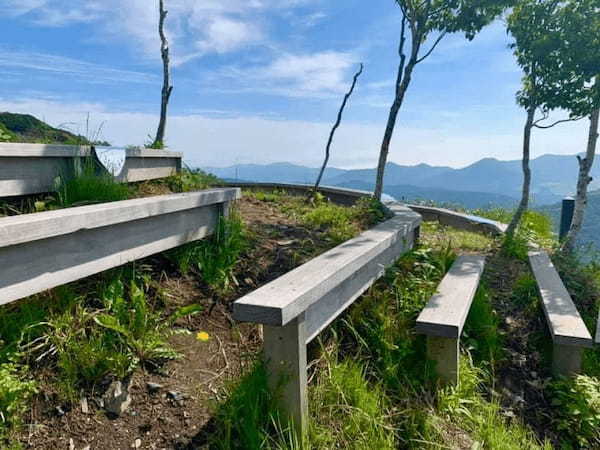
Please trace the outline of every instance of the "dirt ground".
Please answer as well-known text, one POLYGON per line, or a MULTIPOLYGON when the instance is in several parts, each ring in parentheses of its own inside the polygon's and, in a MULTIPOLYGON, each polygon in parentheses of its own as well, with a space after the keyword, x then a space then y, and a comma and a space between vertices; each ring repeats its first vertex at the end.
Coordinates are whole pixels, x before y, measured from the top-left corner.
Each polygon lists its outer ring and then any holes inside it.
POLYGON ((278 209, 276 205, 251 198, 245 198, 238 203, 239 211, 247 224, 253 244, 236 269, 237 287, 225 296, 214 295, 195 276, 180 276, 161 255, 140 262, 151 268, 154 278, 174 306, 198 303, 204 307, 203 312, 178 323, 191 334, 173 336, 173 346, 182 353, 183 357, 154 370, 137 369, 130 379, 130 387, 132 402, 126 413, 119 417, 109 417, 101 406, 102 395, 111 380, 98 387, 98 392, 82 392, 82 402, 71 407, 59 402, 51 387, 52 369, 42 376, 40 393, 34 401, 21 441, 25 448, 44 449, 100 449, 123 450, 132 448, 151 449, 186 449, 204 448, 214 405, 224 394, 224 387, 239 376, 255 359, 261 345, 257 327, 249 324, 236 324, 230 315, 232 301, 281 275, 332 246, 323 233, 306 229, 278 209), (199 341, 195 335, 201 331, 207 332, 211 338, 206 342, 199 341))

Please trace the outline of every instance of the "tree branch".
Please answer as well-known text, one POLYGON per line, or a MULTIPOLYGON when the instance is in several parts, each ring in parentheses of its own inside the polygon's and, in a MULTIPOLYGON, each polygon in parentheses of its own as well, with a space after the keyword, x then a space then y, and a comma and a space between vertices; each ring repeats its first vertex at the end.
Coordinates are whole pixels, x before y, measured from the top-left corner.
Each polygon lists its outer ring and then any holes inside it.
POLYGON ((447 33, 448 32, 444 31, 438 37, 430 49, 425 55, 420 58, 416 60, 416 64, 420 63, 432 54, 432 53, 447 33))
POLYGON ((585 117, 578 117, 566 119, 559 120, 549 125, 539 125, 539 121, 540 122, 547 119, 547 115, 545 118, 540 119, 534 123, 533 127, 540 129, 548 129, 562 123, 578 121, 584 118, 585 117))
POLYGON ((325 158, 323 165, 321 169, 313 190, 316 193, 319 186, 322 178, 330 157, 330 151, 334 136, 337 129, 341 123, 342 118, 346 105, 356 86, 358 79, 362 73, 364 68, 363 64, 361 62, 359 69, 354 76, 352 84, 349 90, 345 95, 341 106, 338 112, 337 118, 335 123, 330 133, 326 147, 325 158))

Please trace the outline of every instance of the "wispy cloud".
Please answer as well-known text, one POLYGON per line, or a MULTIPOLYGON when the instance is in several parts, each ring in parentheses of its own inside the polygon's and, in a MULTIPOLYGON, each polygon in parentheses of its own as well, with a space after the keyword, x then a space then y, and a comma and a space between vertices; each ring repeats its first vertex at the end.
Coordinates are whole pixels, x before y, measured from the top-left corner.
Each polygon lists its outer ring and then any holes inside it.
POLYGON ((358 56, 351 52, 324 51, 313 53, 281 53, 270 62, 259 65, 239 67, 235 66, 226 67, 208 77, 206 84, 212 89, 229 93, 251 92, 298 98, 318 98, 323 99, 336 97, 347 89, 347 84, 351 70, 358 61, 358 56))
POLYGON ((153 75, 139 72, 118 69, 104 66, 80 60, 60 56, 33 52, 28 52, 12 51, 4 48, 0 48, 0 67, 9 69, 16 73, 23 72, 31 73, 31 71, 43 72, 77 78, 96 83, 148 83, 155 82, 157 78, 153 75))

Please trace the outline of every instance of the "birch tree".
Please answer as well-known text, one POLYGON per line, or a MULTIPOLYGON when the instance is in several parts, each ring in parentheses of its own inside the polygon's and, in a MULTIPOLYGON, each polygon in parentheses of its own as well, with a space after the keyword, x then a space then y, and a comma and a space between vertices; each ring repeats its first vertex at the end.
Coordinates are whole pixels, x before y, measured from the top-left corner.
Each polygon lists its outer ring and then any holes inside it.
POLYGON ((160 149, 164 148, 164 139, 167 121, 168 104, 173 88, 170 81, 170 66, 169 45, 164 28, 165 22, 168 12, 165 8, 164 0, 159 0, 159 24, 158 29, 161 42, 161 56, 163 64, 163 84, 161 94, 161 106, 160 117, 155 139, 150 148, 160 149))
POLYGON ((451 33, 464 33, 467 40, 472 40, 480 30, 491 22, 509 6, 513 4, 513 0, 395 0, 401 10, 400 40, 398 50, 400 59, 395 86, 395 96, 389 114, 383 139, 380 149, 374 196, 380 200, 383 192, 384 174, 389 152, 390 145, 399 113, 403 104, 407 91, 411 83, 415 68, 432 54, 444 38, 451 33))
POLYGON ((586 208, 588 187, 592 180, 590 173, 594 162, 598 139, 600 112, 600 0, 571 0, 559 2, 558 18, 560 35, 557 40, 560 52, 561 74, 560 80, 553 85, 553 100, 556 106, 569 110, 572 117, 589 117, 589 128, 585 156, 578 156, 579 170, 573 220, 562 247, 565 251, 571 251, 574 247, 583 222, 586 208))
POLYGON ((523 152, 522 161, 523 181, 521 199, 506 232, 509 239, 513 236, 529 206, 531 180, 530 155, 532 132, 534 128, 547 129, 566 121, 577 120, 581 117, 573 117, 548 124, 547 120, 551 111, 559 106, 553 97, 552 87, 561 82, 560 77, 564 75, 560 60, 560 34, 558 30, 560 26, 557 13, 558 2, 543 0, 521 0, 513 9, 508 19, 508 30, 516 40, 511 46, 514 52, 517 62, 524 72, 522 89, 517 93, 517 103, 525 109, 526 115, 523 136, 523 152))

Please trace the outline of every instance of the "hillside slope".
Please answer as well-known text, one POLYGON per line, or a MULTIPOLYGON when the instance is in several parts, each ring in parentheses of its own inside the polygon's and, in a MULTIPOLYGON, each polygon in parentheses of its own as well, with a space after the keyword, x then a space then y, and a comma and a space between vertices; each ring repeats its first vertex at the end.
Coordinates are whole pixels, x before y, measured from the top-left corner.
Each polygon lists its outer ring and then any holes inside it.
MULTIPOLYGON (((42 143, 49 144, 82 145, 91 144, 89 140, 84 136, 76 135, 68 131, 53 127, 31 115, 6 112, 0 113, 0 142, 42 143)), ((107 145, 107 142, 96 142, 93 144, 102 145, 107 145)))

